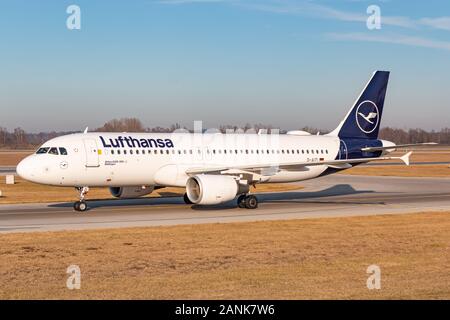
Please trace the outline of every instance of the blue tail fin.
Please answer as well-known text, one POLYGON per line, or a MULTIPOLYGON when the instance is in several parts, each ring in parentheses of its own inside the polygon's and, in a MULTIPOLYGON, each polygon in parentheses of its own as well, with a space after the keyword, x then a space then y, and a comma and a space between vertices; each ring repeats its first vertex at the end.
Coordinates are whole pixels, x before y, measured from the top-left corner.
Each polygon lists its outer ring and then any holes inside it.
POLYGON ((377 139, 381 120, 389 76, 389 72, 385 71, 376 71, 357 100, 348 113, 346 117, 334 131, 329 134, 331 135, 335 135, 341 138, 352 138, 377 139))

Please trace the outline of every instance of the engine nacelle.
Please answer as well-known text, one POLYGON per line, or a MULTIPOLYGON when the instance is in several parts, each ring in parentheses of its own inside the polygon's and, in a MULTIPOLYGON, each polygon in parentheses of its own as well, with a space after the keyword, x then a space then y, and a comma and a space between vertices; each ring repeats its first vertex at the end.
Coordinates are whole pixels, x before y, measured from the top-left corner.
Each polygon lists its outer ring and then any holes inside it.
POLYGON ((186 186, 186 190, 189 200, 195 204, 206 205, 210 205, 219 204, 234 199, 240 190, 238 182, 232 176, 210 175, 202 175, 204 174, 191 177, 187 180, 186 186))
POLYGON ((136 198, 144 196, 151 193, 153 191, 154 187, 155 186, 145 186, 145 189, 141 186, 134 186, 132 187, 111 187, 109 188, 110 192, 114 197, 123 199, 136 198))

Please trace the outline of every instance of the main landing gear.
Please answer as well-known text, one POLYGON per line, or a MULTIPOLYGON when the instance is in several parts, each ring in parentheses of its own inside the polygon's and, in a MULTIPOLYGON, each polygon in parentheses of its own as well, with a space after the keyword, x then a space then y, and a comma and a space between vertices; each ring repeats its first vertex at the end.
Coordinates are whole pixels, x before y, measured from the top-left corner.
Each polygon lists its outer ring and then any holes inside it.
POLYGON ((86 203, 84 200, 86 194, 88 193, 89 189, 88 187, 77 187, 76 189, 79 193, 80 200, 76 202, 75 202, 73 206, 75 211, 83 212, 87 210, 87 208, 88 208, 86 203))
POLYGON ((256 196, 252 195, 240 195, 237 200, 237 203, 239 208, 256 209, 258 206, 258 200, 256 196))

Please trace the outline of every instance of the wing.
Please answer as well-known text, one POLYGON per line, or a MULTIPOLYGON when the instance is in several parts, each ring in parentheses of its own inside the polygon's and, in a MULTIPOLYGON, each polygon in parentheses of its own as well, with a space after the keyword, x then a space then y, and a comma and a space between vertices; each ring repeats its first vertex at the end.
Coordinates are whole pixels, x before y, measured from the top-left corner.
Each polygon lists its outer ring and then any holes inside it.
POLYGON ((191 175, 206 173, 225 174, 256 173, 260 175, 273 175, 282 170, 291 171, 308 171, 310 166, 327 166, 331 168, 344 169, 352 167, 352 164, 367 163, 365 162, 384 160, 401 160, 407 165, 409 165, 409 158, 412 152, 409 152, 400 157, 386 157, 366 158, 323 161, 325 160, 310 162, 297 162, 278 164, 275 163, 271 164, 243 165, 244 166, 228 166, 202 167, 190 168, 186 170, 186 174, 191 175))
POLYGON ((399 148, 415 146, 432 145, 437 145, 437 143, 431 142, 427 143, 423 143, 409 144, 403 144, 390 146, 376 147, 366 147, 361 149, 361 151, 368 152, 378 151, 389 150, 394 150, 399 148))

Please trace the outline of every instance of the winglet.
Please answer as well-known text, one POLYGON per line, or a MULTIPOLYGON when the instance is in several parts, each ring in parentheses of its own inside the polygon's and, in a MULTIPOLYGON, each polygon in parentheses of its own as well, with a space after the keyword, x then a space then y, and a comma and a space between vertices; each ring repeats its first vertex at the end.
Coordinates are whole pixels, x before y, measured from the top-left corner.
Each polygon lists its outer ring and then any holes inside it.
POLYGON ((410 162, 410 159, 409 158, 412 153, 412 151, 411 151, 407 153, 401 157, 400 156, 400 160, 402 160, 405 164, 405 165, 409 166, 410 162))
POLYGON ((86 134, 88 131, 88 127, 86 127, 83 133, 86 134))

